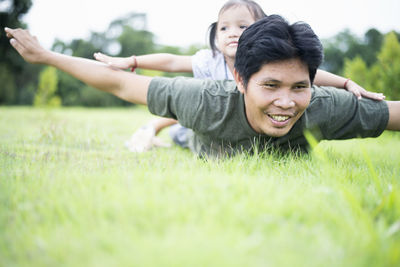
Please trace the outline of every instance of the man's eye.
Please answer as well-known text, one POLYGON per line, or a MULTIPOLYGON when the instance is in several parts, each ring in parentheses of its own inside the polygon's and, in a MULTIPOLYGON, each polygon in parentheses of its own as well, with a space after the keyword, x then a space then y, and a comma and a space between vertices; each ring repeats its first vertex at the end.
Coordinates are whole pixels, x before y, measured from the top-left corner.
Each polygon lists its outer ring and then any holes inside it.
POLYGON ((277 84, 271 83, 270 83, 263 84, 263 87, 268 88, 276 88, 277 86, 277 84))
POLYGON ((226 29, 226 27, 222 27, 221 26, 220 31, 225 31, 226 29))
POLYGON ((293 89, 304 89, 309 87, 305 85, 297 85, 293 87, 295 88, 293 89))

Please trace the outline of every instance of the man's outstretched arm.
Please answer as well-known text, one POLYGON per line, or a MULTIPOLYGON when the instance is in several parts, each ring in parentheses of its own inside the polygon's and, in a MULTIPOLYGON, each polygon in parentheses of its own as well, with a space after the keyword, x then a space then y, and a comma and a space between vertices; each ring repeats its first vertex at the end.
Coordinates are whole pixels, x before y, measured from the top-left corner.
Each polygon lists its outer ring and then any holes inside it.
POLYGON ((389 119, 387 127, 386 130, 400 131, 400 101, 387 101, 387 102, 389 109, 389 119))
POLYGON ((67 73, 89 85, 98 89, 115 95, 120 98, 136 104, 147 104, 147 93, 151 78, 130 73, 112 68, 96 61, 83 58, 69 56, 57 53, 44 49, 39 43, 37 39, 30 34, 27 30, 19 29, 13 29, 5 28, 6 34, 10 39, 10 43, 27 62, 35 64, 43 64, 55 67, 67 73))

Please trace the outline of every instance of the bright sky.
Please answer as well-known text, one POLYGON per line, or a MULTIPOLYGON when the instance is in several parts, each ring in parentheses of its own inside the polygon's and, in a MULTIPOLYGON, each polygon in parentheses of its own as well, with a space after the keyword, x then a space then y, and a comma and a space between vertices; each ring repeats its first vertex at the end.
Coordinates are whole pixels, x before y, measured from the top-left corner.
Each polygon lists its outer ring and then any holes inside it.
MULTIPOLYGON (((191 44, 205 44, 207 28, 212 22, 216 21, 218 12, 226 0, 118 0, 109 1, 89 0, 32 0, 33 5, 28 14, 24 17, 24 21, 28 23, 30 29, 39 39, 43 45, 49 48, 56 37, 66 42, 74 38, 84 38, 89 36, 90 31, 104 32, 111 21, 130 12, 147 12, 148 29, 156 35, 156 43, 167 45, 187 46, 191 44)), ((291 22, 302 20, 310 24, 316 33, 322 38, 331 37, 345 28, 350 28, 352 32, 361 36, 368 29, 373 27, 383 32, 393 30, 400 31, 400 0, 337 0, 333 1, 313 0, 257 0, 267 14, 280 14, 291 22)))

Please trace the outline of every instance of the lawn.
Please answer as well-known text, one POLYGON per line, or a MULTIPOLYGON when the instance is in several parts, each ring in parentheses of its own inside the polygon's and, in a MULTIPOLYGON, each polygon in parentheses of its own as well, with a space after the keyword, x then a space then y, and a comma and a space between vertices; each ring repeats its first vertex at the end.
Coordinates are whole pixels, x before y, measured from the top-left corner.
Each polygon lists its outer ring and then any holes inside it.
MULTIPOLYGON (((375 139, 321 142, 310 155, 281 155, 265 153, 216 160, 199 159, 190 152, 177 147, 159 149, 142 154, 131 153, 122 145, 135 129, 152 117, 144 108, 127 108, 87 109, 83 108, 37 109, 26 107, 0 107, 0 266, 238 266, 400 266, 400 135, 388 132, 375 139)), ((161 136, 168 141, 167 132, 161 136)))

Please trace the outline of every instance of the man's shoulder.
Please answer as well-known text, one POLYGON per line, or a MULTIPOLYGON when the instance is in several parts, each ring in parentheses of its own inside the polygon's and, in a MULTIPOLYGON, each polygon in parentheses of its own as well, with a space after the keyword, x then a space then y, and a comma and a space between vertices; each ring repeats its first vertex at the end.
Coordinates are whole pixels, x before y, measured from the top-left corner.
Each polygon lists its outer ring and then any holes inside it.
POLYGON ((221 95, 219 96, 227 95, 225 96, 232 95, 237 95, 241 93, 237 90, 237 87, 235 81, 229 80, 216 80, 206 79, 204 80, 203 80, 205 84, 209 84, 208 85, 204 87, 206 92, 213 95, 221 95))
POLYGON ((312 93, 311 101, 323 98, 331 98, 333 93, 336 93, 334 92, 340 90, 338 89, 333 87, 325 86, 318 86, 314 85, 311 89, 312 93))
POLYGON ((150 88, 156 88, 169 87, 174 90, 192 90, 198 90, 198 93, 205 92, 213 95, 236 94, 240 92, 237 90, 235 81, 229 80, 220 80, 204 79, 200 79, 188 77, 177 77, 173 78, 161 77, 154 77, 150 84, 150 88))

